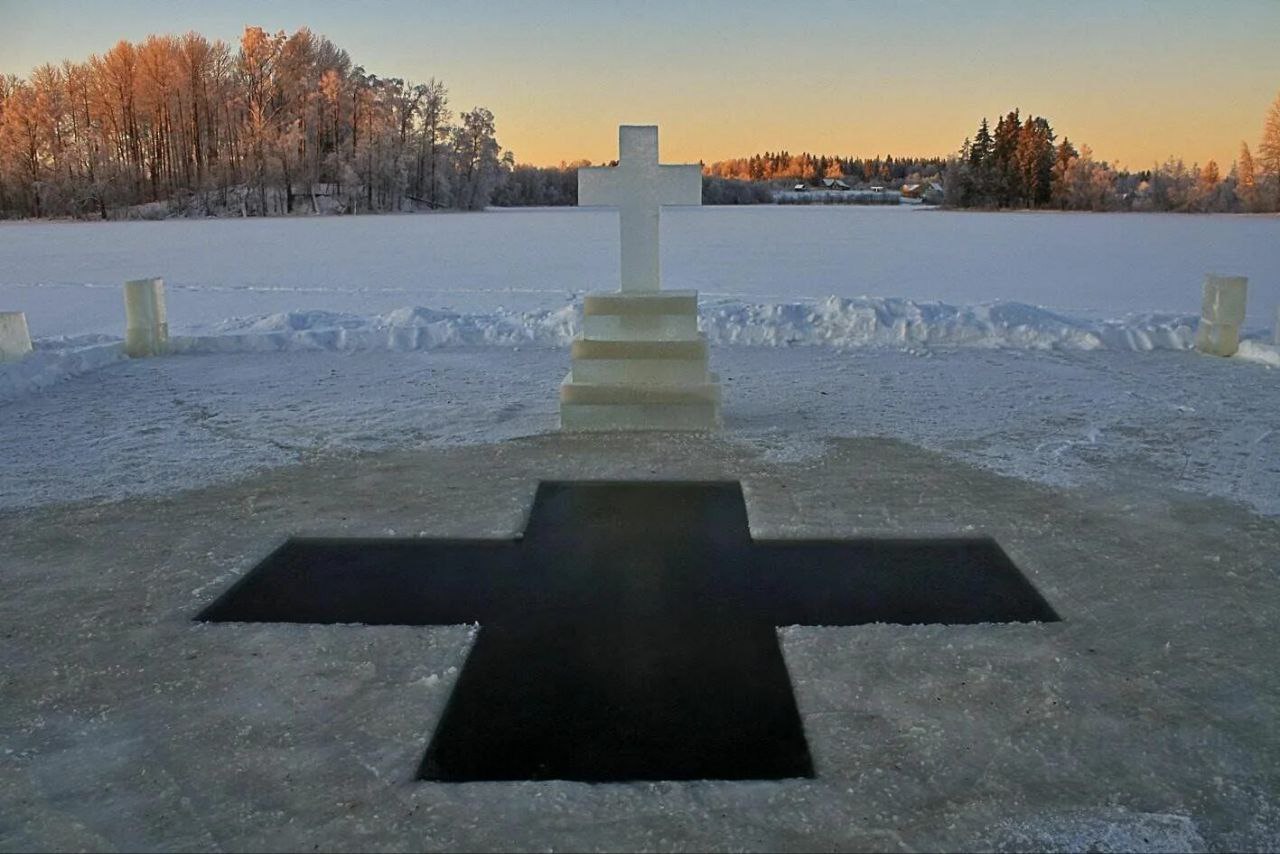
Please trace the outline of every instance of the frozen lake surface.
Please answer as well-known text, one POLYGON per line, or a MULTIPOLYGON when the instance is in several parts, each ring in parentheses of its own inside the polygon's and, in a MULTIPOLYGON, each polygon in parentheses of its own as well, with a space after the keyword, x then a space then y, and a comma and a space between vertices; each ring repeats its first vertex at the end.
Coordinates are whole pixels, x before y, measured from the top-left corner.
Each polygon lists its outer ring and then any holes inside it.
MULTIPOLYGON (((663 219, 666 284, 702 290, 701 323, 725 382, 726 435, 784 460, 811 460, 832 436, 891 436, 1003 473, 1055 485, 1121 483, 1158 491, 1168 487, 1240 501, 1265 514, 1280 514, 1279 348, 1265 344, 1280 294, 1280 219, 1159 215, 979 214, 847 207, 679 209, 663 219), (1190 352, 1205 270, 1250 276, 1250 337, 1237 359, 1215 359, 1190 352)), ((38 352, 0 370, 0 470, 0 511, 40 504, 165 493, 326 455, 440 444, 488 443, 558 430, 556 388, 566 369, 582 291, 617 287, 617 215, 601 211, 561 209, 345 218, 0 225, 0 309, 27 310, 38 352), (121 359, 122 281, 146 275, 166 278, 175 358, 132 362, 121 359)))
MULTIPOLYGON (((0 223, 0 310, 25 310, 35 338, 122 331, 121 281, 159 275, 168 282, 171 325, 178 332, 227 319, 306 309, 369 315, 415 306, 464 312, 561 308, 584 290, 616 288, 619 262, 615 212, 579 209, 526 209, 464 214, 110 223, 0 223)), ((914 208, 770 207, 670 209, 664 214, 662 242, 665 286, 697 288, 707 297, 780 304, 830 296, 898 297, 963 306, 996 301, 1024 302, 1094 321, 1136 312, 1198 313, 1201 285, 1206 271, 1250 277, 1250 324, 1270 328, 1280 296, 1280 218, 1183 215, 941 212, 914 208)))

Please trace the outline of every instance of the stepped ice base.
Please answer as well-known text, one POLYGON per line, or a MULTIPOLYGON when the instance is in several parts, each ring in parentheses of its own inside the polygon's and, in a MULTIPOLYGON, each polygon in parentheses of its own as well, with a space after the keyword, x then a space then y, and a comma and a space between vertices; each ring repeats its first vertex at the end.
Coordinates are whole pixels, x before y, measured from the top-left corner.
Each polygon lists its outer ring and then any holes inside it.
POLYGON ((697 291, 661 291, 596 293, 585 295, 583 307, 583 334, 571 347, 572 369, 560 390, 562 430, 571 431, 710 431, 718 428, 720 420, 720 389, 717 376, 707 371, 707 344, 697 327, 697 291))
POLYGON ((706 403, 702 404, 561 404, 561 429, 567 431, 715 431, 719 426, 719 413, 717 404, 706 403))
POLYGON ((705 359, 677 360, 673 359, 580 359, 573 362, 572 372, 576 382, 595 384, 681 385, 696 385, 706 382, 707 370, 705 359))
POLYGON ((718 429, 720 422, 720 389, 718 375, 703 373, 698 383, 654 385, 587 383, 571 371, 561 388, 561 429, 569 431, 707 431, 718 429))
POLYGON ((639 317, 697 315, 697 292, 690 290, 665 290, 641 292, 598 292, 585 295, 583 307, 584 316, 618 316, 639 317))
POLYGON ((621 341, 636 340, 659 341, 676 341, 696 339, 698 335, 697 318, 696 314, 690 315, 627 316, 609 315, 583 315, 583 334, 586 339, 621 341))
POLYGON ((685 291, 619 292, 594 293, 585 295, 583 306, 583 336, 589 340, 624 341, 673 341, 690 340, 698 338, 697 319, 697 292, 685 291))

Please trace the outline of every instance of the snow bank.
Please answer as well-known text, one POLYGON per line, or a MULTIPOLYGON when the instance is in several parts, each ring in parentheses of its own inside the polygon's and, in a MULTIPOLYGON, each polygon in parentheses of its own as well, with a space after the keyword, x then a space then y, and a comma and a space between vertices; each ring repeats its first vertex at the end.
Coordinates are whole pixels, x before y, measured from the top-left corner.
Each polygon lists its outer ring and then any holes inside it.
POLYGON ((1118 321, 1091 322, 1073 319, 1039 307, 1013 302, 955 306, 940 302, 920 302, 907 299, 864 297, 852 299, 833 297, 812 303, 756 304, 726 301, 703 308, 703 324, 712 343, 774 346, 821 345, 845 348, 871 346, 951 347, 964 346, 1030 349, 1122 349, 1126 350, 1187 349, 1194 342, 1195 316, 1145 314, 1118 321))
MULTIPOLYGON (((862 297, 854 299, 829 297, 824 300, 788 303, 751 303, 724 299, 704 304, 699 322, 713 344, 758 346, 899 347, 966 347, 1093 350, 1098 349, 1148 350, 1189 348, 1193 342, 1196 318, 1189 315, 1137 315, 1124 320, 1096 322, 1073 319, 1038 307, 1012 302, 967 306, 889 298, 862 297)), ((210 334, 177 338, 174 348, 183 353, 293 350, 416 350, 450 346, 568 346, 579 329, 577 307, 567 306, 552 310, 463 313, 409 307, 371 317, 320 311, 294 312, 222 321, 209 327, 210 334)))
MULTIPOLYGON (((1111 321, 1084 321, 1015 301, 963 306, 898 298, 828 298, 820 300, 778 303, 755 303, 726 299, 704 301, 699 322, 713 345, 772 347, 811 346, 844 349, 875 347, 915 349, 970 347, 1045 350, 1180 350, 1192 347, 1197 319, 1191 315, 1144 314, 1111 321)), ((579 331, 579 308, 574 304, 528 311, 456 312, 412 306, 370 316, 318 310, 288 312, 229 319, 194 328, 199 334, 171 337, 171 348, 177 354, 254 353, 309 351, 415 351, 458 346, 567 347, 579 331)), ((0 401, 120 359, 118 338, 94 334, 77 338, 40 340, 32 357, 0 368, 0 401)), ((1274 348, 1245 341, 1241 354, 1252 360, 1276 365, 1274 348)))
POLYGON ((75 376, 95 370, 124 358, 122 342, 116 342, 61 348, 49 348, 49 342, 37 342, 37 349, 19 361, 0 363, 0 402, 4 402, 75 376))
POLYGON ((264 352, 302 350, 420 350, 451 346, 568 346, 578 329, 577 310, 573 305, 558 309, 524 312, 459 313, 419 307, 395 309, 389 313, 368 318, 353 315, 321 311, 290 312, 254 318, 237 318, 213 324, 208 335, 178 337, 170 341, 175 352, 186 353, 264 352))

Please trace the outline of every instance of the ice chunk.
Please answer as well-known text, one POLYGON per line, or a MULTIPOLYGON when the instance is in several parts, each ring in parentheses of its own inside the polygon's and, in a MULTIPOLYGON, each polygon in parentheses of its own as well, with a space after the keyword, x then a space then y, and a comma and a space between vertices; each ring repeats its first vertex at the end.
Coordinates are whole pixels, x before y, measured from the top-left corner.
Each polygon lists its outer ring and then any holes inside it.
POLYGON ((31 340, 25 314, 21 312, 0 312, 0 361, 21 359, 32 350, 31 340))
POLYGON ((1221 277, 1210 274, 1206 276, 1202 308, 1202 318, 1214 324, 1230 324, 1238 327, 1244 323, 1246 311, 1247 293, 1247 277, 1221 277))
POLYGON ((168 348, 168 329, 163 278, 126 281, 124 288, 126 312, 126 331, 125 352, 132 358, 160 355, 168 348))
POLYGON ((1235 354, 1239 347, 1239 328, 1236 324, 1226 323, 1216 323, 1202 319, 1198 327, 1196 337, 1196 349, 1205 354, 1227 357, 1235 354))
POLYGON ((1239 327, 1244 322, 1247 298, 1247 277, 1223 277, 1210 274, 1206 276, 1203 295, 1202 314, 1196 337, 1196 348, 1203 353, 1220 356, 1233 356, 1239 348, 1239 327))

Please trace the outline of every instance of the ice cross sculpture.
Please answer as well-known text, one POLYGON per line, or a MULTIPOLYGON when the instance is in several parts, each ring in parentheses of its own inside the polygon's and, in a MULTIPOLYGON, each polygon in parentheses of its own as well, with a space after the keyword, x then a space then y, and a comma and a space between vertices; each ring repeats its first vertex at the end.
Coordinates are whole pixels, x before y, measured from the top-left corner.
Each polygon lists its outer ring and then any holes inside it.
POLYGON ((660 287, 659 237, 660 211, 662 205, 701 205, 701 166, 697 164, 683 165, 660 165, 658 155, 658 127, 622 125, 619 130, 619 161, 616 167, 582 168, 578 170, 578 205, 583 206, 611 206, 620 208, 621 268, 621 291, 658 291, 660 287))

